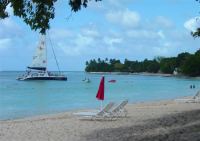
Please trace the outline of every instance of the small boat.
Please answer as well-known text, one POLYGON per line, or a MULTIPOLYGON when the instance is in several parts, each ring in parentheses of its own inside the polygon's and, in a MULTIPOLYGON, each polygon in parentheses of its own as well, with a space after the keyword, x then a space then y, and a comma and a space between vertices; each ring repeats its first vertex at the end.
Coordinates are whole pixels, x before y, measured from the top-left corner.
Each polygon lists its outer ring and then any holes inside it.
POLYGON ((83 80, 82 81, 86 83, 90 83, 91 81, 88 77, 86 80, 86 78, 83 80))
POLYGON ((86 83, 90 83, 91 82, 90 79, 86 79, 85 81, 86 83))
POLYGON ((60 73, 54 73, 47 71, 47 49, 45 43, 45 36, 43 35, 40 40, 39 45, 36 50, 36 52, 33 58, 31 65, 27 67, 27 69, 26 73, 21 76, 18 77, 17 80, 61 80, 66 81, 67 79, 67 77, 62 74, 61 73, 59 69, 58 62, 57 62, 53 48, 52 46, 52 48, 56 62, 59 72, 60 73))
POLYGON ((110 80, 107 82, 114 83, 117 81, 115 80, 110 80))

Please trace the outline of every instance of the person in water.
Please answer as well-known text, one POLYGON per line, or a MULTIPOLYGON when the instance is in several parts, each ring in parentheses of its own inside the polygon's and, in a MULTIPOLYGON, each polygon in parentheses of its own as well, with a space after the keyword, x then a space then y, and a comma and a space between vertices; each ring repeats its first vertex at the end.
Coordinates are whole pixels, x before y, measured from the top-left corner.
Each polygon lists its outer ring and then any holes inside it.
POLYGON ((194 85, 190 85, 190 89, 195 89, 195 85, 193 84, 194 85))

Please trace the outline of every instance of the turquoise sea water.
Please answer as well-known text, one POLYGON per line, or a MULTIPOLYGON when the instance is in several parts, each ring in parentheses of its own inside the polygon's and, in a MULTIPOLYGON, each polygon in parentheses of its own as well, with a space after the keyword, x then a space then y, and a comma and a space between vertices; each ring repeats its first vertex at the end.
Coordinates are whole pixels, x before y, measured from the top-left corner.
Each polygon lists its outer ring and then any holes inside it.
MULTIPOLYGON (((24 73, 22 72, 0 72, 0 120, 15 119, 44 114, 48 114, 60 112, 77 109, 97 108, 100 106, 100 102, 95 98, 99 83, 101 78, 101 74, 89 74, 82 72, 64 72, 68 77, 68 81, 17 81, 16 77, 24 73), (84 83, 82 80, 86 77, 90 78, 91 83, 84 83)), ((111 101, 116 102, 120 102, 121 100, 128 99, 130 103, 159 100, 170 99, 177 98, 182 96, 193 95, 199 90, 200 86, 200 79, 194 78, 183 78, 169 77, 153 76, 131 75, 122 75, 107 74, 105 77, 105 99, 103 103, 105 104, 111 101), (118 82, 114 83, 107 83, 109 79, 114 79, 118 82), (194 84, 197 87, 194 89, 190 89, 190 84, 194 84)))

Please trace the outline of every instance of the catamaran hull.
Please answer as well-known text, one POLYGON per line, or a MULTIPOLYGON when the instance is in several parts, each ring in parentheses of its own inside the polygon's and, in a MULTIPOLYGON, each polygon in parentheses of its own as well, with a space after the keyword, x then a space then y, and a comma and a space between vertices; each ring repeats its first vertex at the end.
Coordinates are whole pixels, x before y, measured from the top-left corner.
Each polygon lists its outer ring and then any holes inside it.
POLYGON ((63 81, 67 81, 67 77, 28 77, 26 78, 19 78, 16 80, 56 80, 63 81))

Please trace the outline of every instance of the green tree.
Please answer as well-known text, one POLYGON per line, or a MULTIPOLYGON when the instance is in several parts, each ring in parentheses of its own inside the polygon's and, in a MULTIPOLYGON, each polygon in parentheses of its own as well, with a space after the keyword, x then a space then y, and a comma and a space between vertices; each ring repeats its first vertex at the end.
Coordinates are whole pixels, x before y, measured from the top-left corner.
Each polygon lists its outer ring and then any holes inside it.
POLYGON ((86 66, 90 65, 89 64, 88 60, 87 62, 86 60, 86 66))
POLYGON ((191 56, 187 58, 187 59, 184 63, 183 68, 182 66, 182 71, 185 75, 194 76, 199 76, 200 74, 200 56, 195 55, 191 55, 191 56))
POLYGON ((108 63, 108 59, 102 60, 98 57, 97 62, 95 59, 91 60, 88 62, 86 62, 86 69, 84 69, 88 72, 116 72, 114 71, 121 72, 144 72, 157 73, 159 70, 164 73, 169 73, 171 74, 176 70, 180 73, 191 76, 200 76, 200 50, 197 50, 194 54, 190 54, 186 52, 184 53, 179 53, 177 57, 173 57, 165 58, 158 57, 152 60, 145 59, 144 61, 131 61, 127 59, 124 60, 124 63, 121 63, 120 60, 114 59, 110 59, 108 63))
POLYGON ((115 71, 119 72, 123 71, 123 69, 124 65, 118 62, 117 63, 116 62, 114 66, 115 70, 115 71))
POLYGON ((124 68, 126 72, 131 72, 131 67, 132 61, 130 61, 127 59, 125 59, 124 64, 124 68))
POLYGON ((161 60, 160 64, 160 68, 161 72, 166 73, 172 74, 177 66, 176 63, 176 58, 174 57, 170 57, 172 58, 165 58, 161 60))
POLYGON ((105 58, 105 62, 108 62, 108 58, 105 58))
POLYGON ((194 55, 190 55, 189 58, 188 56, 184 63, 182 67, 182 71, 185 75, 194 76, 199 76, 200 74, 200 50, 197 50, 194 55))
POLYGON ((185 52, 186 53, 182 53, 178 54, 176 61, 177 61, 177 66, 180 67, 182 66, 185 61, 190 55, 189 53, 185 52))
MULTIPOLYGON (((20 18, 22 18, 25 23, 30 26, 32 30, 38 30, 41 32, 39 33, 45 34, 46 30, 50 28, 50 24, 49 23, 51 19, 54 19, 55 13, 55 7, 54 7, 57 0, 0 0, 0 19, 4 19, 10 16, 8 14, 6 11, 6 7, 10 4, 13 9, 14 15, 20 18)), ((67 1, 71 8, 71 11, 76 12, 82 8, 80 7, 87 7, 88 1, 90 0, 67 0, 66 2, 67 4, 67 1)), ((100 0, 94 0, 97 1, 102 1, 100 0)))
POLYGON ((151 61, 149 61, 149 63, 147 67, 146 66, 146 71, 152 73, 157 73, 158 72, 160 68, 160 64, 155 60, 151 61))

